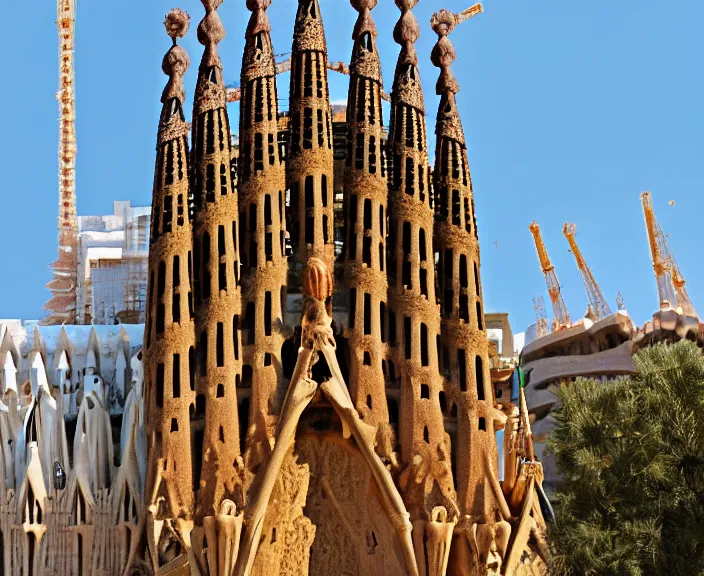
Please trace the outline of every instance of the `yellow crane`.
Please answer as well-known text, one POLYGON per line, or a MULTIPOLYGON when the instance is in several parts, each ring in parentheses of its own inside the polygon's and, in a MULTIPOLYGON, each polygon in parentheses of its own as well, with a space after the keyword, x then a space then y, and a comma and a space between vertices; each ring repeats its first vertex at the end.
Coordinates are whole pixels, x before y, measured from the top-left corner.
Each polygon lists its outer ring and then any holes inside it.
MULTIPOLYGON (((586 290, 589 302, 589 308, 596 320, 600 320, 611 314, 610 308, 599 287, 578 246, 575 238, 576 230, 576 224, 565 223, 563 227, 563 233, 569 244, 572 253, 575 259, 586 290)), ((588 312, 587 316, 591 315, 588 312)))
POLYGON ((540 228, 537 222, 533 221, 529 228, 534 237, 535 244, 541 266, 546 282, 548 291, 552 304, 554 317, 553 322, 553 330, 557 330, 569 327, 571 323, 570 317, 568 311, 561 294, 559 282, 541 236, 540 228))
POLYGON ((674 308, 681 310, 684 315, 699 318, 690 299, 685 287, 686 283, 668 243, 665 235, 655 217, 650 192, 641 193, 641 198, 654 271, 661 305, 667 302, 674 308))

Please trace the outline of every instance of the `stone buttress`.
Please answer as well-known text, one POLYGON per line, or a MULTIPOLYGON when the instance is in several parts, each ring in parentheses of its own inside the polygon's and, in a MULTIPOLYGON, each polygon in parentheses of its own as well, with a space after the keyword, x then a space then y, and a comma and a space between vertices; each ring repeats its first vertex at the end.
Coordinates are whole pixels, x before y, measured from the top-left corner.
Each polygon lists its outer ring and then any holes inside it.
POLYGON ((387 209, 387 184, 382 152, 383 124, 381 103, 382 81, 380 62, 376 42, 377 31, 370 11, 376 6, 377 0, 352 0, 352 5, 359 13, 353 32, 354 44, 350 66, 350 79, 347 109, 347 154, 344 172, 344 199, 346 223, 345 264, 345 283, 349 293, 349 312, 346 334, 348 338, 350 355, 349 368, 350 393, 355 407, 365 415, 366 422, 375 425, 389 421, 382 365, 387 340, 383 321, 387 299, 387 280, 385 268, 385 245, 387 209))
POLYGON ((144 340, 148 451, 149 463, 146 494, 148 513, 147 537, 155 570, 160 566, 160 551, 184 541, 188 550, 192 525, 193 497, 189 408, 195 400, 192 364, 195 336, 191 288, 192 248, 193 241, 188 178, 188 128, 184 118, 183 106, 185 98, 183 76, 189 65, 188 55, 176 42, 176 38, 185 36, 189 20, 188 15, 179 10, 170 11, 165 24, 174 44, 163 59, 162 69, 170 77, 161 99, 163 106, 159 124, 153 198, 149 266, 147 323, 144 340))
POLYGON ((497 411, 494 407, 494 393, 489 371, 488 344, 483 317, 479 251, 473 195, 464 135, 455 99, 459 86, 449 67, 456 57, 455 49, 447 36, 457 23, 455 14, 442 10, 433 16, 431 23, 439 38, 431 53, 432 63, 441 70, 436 87, 440 100, 436 123, 435 200, 435 251, 439 253, 438 274, 438 288, 440 292, 442 323, 440 368, 449 375, 450 382, 447 394, 452 434, 452 459, 461 514, 470 516, 475 523, 494 519, 496 510, 504 517, 507 507, 498 484, 495 428, 497 411))
POLYGON ((319 257, 331 271, 334 267, 333 208, 333 157, 332 124, 327 71, 327 48, 320 8, 317 0, 300 0, 295 22, 291 61, 289 120, 289 148, 286 163, 286 173, 287 185, 290 191, 289 230, 297 269, 304 266, 310 257, 319 257))
POLYGON ((199 69, 194 101, 192 129, 192 189, 195 205, 193 263, 197 352, 196 391, 194 426, 194 485, 198 490, 197 522, 204 516, 214 516, 224 498, 235 499, 236 492, 241 507, 241 480, 236 466, 240 452, 240 437, 237 389, 241 384, 242 371, 240 265, 237 223, 238 211, 237 191, 230 173, 231 145, 230 125, 226 105, 226 90, 217 45, 226 34, 216 10, 220 0, 203 0, 207 13, 198 28, 198 39, 206 47, 199 69))
POLYGON ((284 326, 287 274, 285 251, 285 218, 284 207, 285 169, 278 142, 278 112, 274 52, 270 35, 270 24, 266 11, 272 0, 247 0, 247 7, 252 13, 247 28, 241 75, 239 184, 241 261, 243 265, 242 294, 245 310, 243 321, 244 362, 242 388, 251 387, 250 430, 255 435, 247 438, 251 445, 263 441, 272 434, 285 392, 281 348, 288 334, 284 326))

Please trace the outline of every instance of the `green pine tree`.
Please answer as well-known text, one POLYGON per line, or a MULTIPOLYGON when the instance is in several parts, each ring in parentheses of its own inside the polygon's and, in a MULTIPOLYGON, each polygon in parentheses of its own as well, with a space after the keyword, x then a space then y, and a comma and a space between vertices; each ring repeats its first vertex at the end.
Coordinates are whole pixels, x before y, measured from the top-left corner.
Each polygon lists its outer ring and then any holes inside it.
POLYGON ((549 448, 554 455, 563 479, 558 497, 559 503, 556 520, 549 533, 553 554, 551 573, 555 576, 630 576, 671 575, 704 576, 704 353, 690 342, 684 341, 669 346, 660 345, 640 351, 635 357, 637 372, 634 376, 604 383, 586 379, 553 389, 563 404, 554 414, 558 424, 549 441, 549 448))

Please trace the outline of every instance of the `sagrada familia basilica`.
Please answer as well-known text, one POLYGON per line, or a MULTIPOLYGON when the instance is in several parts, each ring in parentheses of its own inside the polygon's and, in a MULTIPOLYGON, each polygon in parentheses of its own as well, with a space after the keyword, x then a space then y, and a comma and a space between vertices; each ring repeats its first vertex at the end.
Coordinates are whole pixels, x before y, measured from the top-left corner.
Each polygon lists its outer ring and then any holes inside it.
POLYGON ((383 125, 381 69, 373 11, 378 0, 350 0, 359 17, 354 26, 347 109, 344 172, 344 250, 336 262, 334 241, 332 113, 328 88, 327 49, 319 0, 299 0, 293 35, 286 147, 280 146, 275 54, 270 35, 269 0, 246 0, 250 14, 242 63, 238 152, 233 148, 219 43, 226 33, 216 11, 223 0, 202 0, 206 12, 196 31, 203 47, 190 125, 186 119, 184 77, 190 57, 176 41, 188 32, 190 16, 175 8, 165 18, 172 45, 161 63, 168 80, 162 96, 153 191, 146 323, 143 342, 126 327, 37 327, 20 346, 7 327, 0 329, 0 371, 3 394, 0 404, 0 573, 24 576, 235 575, 410 575, 414 576, 546 574, 548 559, 542 465, 535 459, 525 399, 498 404, 490 375, 474 197, 463 130, 456 103, 459 86, 450 68, 457 55, 448 36, 479 7, 457 14, 440 9, 430 23, 438 38, 430 56, 438 70, 435 163, 429 162, 425 104, 414 44, 421 32, 412 10, 418 0, 395 0, 401 15, 392 32, 400 48, 393 84, 388 135, 383 125), (287 322, 287 292, 303 294, 301 322, 287 322), (346 303, 346 319, 333 321, 333 298, 346 303), (120 351, 106 360, 105 348, 120 351))

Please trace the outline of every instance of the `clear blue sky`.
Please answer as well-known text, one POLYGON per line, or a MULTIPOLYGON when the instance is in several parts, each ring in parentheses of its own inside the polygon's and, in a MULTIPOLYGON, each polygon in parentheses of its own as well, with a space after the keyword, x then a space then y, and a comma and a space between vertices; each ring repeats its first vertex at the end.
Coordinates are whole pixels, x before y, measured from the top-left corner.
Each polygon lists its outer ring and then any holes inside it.
MULTIPOLYGON (((704 4, 701 0, 654 1, 632 0, 592 3, 557 0, 485 0, 485 13, 460 27, 451 37, 460 55, 453 68, 462 88, 459 96, 476 196, 486 310, 508 311, 516 333, 533 321, 532 297, 542 293, 549 304, 528 227, 533 217, 540 223, 572 316, 579 317, 586 308, 587 298, 560 228, 566 220, 577 223, 579 244, 613 309, 615 292, 622 291, 634 319, 641 325, 657 307, 657 295, 645 234, 638 193, 651 189, 656 213, 677 256, 695 306, 704 311, 704 269, 701 265, 701 217, 704 212, 704 113, 704 75, 702 71, 704 4)), ((166 79, 159 66, 169 43, 161 24, 173 0, 124 0, 118 3, 78 0, 77 45, 78 214, 110 214, 113 200, 128 199, 137 204, 150 204, 159 98, 166 79)), ((54 2, 35 3, 5 2, 0 27, 0 47, 4 67, 0 109, 4 137, 0 141, 2 264, 0 317, 37 318, 48 294, 43 285, 52 277, 47 266, 56 257, 57 167, 57 39, 54 2)), ((229 34, 220 46, 228 82, 238 80, 247 13, 244 0, 226 0, 219 11, 229 34)), ((349 60, 355 13, 346 0, 321 0, 331 60, 349 60)), ((435 38, 427 23, 440 0, 421 0, 415 11, 423 29, 418 47, 431 125, 437 103, 433 88, 438 72, 427 59, 435 38)), ((391 32, 399 13, 392 0, 382 0, 374 12, 380 32, 379 43, 388 90, 398 51, 391 32)), ((274 0, 270 11, 276 52, 289 52, 296 0, 274 0)), ((192 15, 192 27, 183 43, 193 62, 186 80, 189 109, 202 48, 194 33, 204 9, 198 0, 181 0, 180 6, 192 15)), ((332 99, 346 98, 346 78, 331 74, 332 99)), ((443 0, 442 5, 457 12, 469 4, 463 0, 443 0)), ((279 95, 286 97, 288 75, 280 77, 279 95)))

